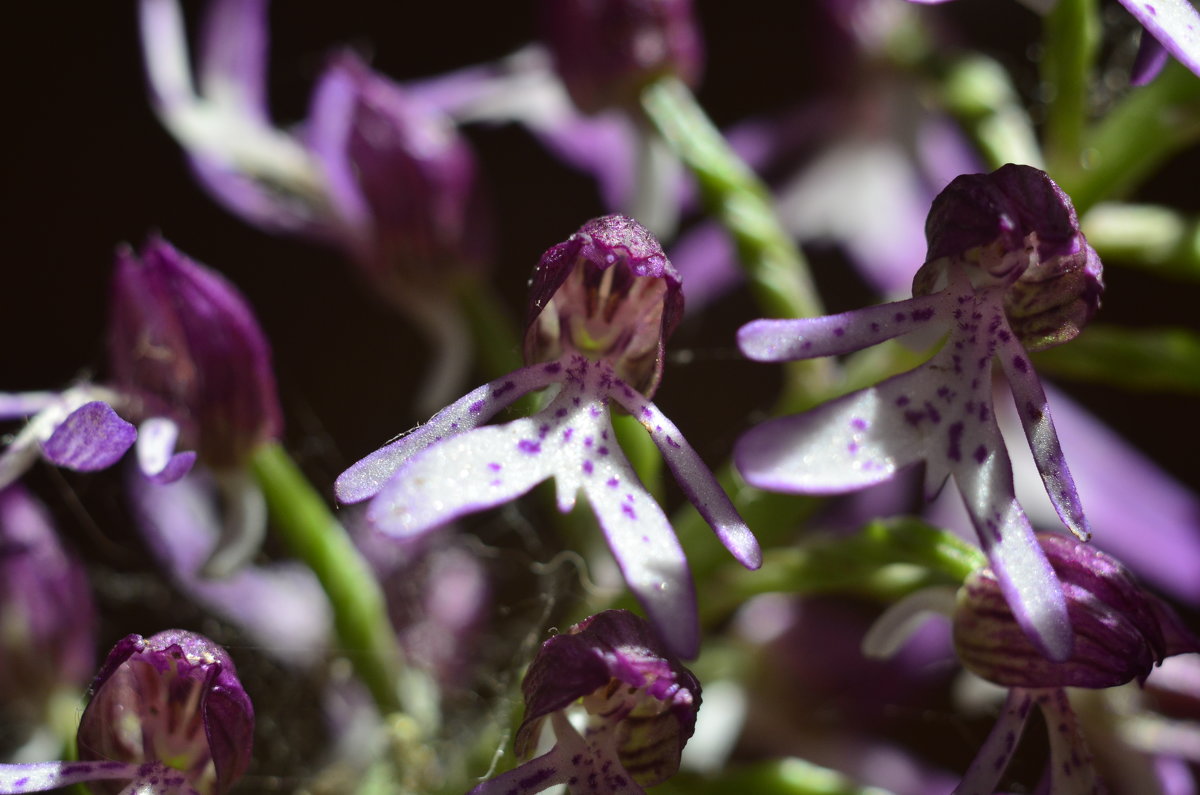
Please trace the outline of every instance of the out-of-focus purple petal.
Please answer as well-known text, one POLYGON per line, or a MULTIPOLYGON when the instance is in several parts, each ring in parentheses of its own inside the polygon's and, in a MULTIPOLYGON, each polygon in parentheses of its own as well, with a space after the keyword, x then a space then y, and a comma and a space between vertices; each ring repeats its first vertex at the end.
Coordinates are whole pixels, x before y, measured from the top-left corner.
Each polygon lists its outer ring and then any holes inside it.
POLYGON ((1130 75, 1130 84, 1134 86, 1143 86, 1152 81, 1161 71, 1165 66, 1169 58, 1169 53, 1155 37, 1144 32, 1140 39, 1139 46, 1130 75))
POLYGON ((595 178, 606 206, 615 211, 631 209, 636 182, 637 130, 623 113, 610 112, 588 117, 580 113, 553 72, 548 52, 543 47, 534 45, 523 49, 496 64, 470 68, 435 78, 407 83, 411 93, 430 102, 461 122, 470 123, 518 123, 524 125, 557 157, 595 178))
POLYGON ((92 401, 70 413, 43 444, 43 452, 49 460, 59 466, 79 471, 97 471, 113 465, 134 443, 137 436, 136 428, 118 416, 111 406, 102 401, 92 401))
POLYGON ((327 648, 333 627, 330 607, 318 582, 308 567, 290 562, 244 567, 221 581, 205 577, 200 570, 215 550, 223 522, 217 505, 217 492, 208 474, 200 469, 171 485, 157 486, 136 475, 126 481, 137 522, 148 547, 183 593, 247 632, 264 651, 287 665, 305 666, 319 661, 327 648))
POLYGON ((165 484, 177 481, 190 470, 196 459, 195 451, 174 452, 179 433, 178 425, 170 419, 163 417, 152 417, 139 425, 136 446, 137 460, 143 474, 154 483, 165 484))
POLYGON ((954 791, 954 795, 993 795, 1000 777, 1008 765, 1016 749, 1034 703, 1032 694, 1019 688, 1013 688, 1009 692, 1001 714, 967 771, 962 781, 954 791))
POLYGON ((1188 0, 1118 0, 1165 49, 1191 71, 1200 75, 1200 14, 1188 0))
POLYGON ((694 314, 708 305, 743 281, 744 276, 737 263, 737 254, 729 234, 716 224, 705 222, 688 231, 672 246, 670 255, 687 287, 685 313, 694 314))
POLYGON ((48 392, 28 392, 26 393, 0 393, 0 421, 26 418, 34 415, 56 401, 59 397, 58 393, 48 392))
POLYGON ((208 4, 203 22, 198 60, 200 92, 211 101, 228 106, 265 124, 269 122, 266 104, 266 92, 268 37, 267 0, 216 0, 208 4))
POLYGON ((446 438, 477 428, 525 394, 544 388, 560 379, 561 365, 550 363, 527 367, 477 388, 436 414, 430 421, 358 461, 337 478, 334 489, 338 501, 347 504, 357 503, 375 496, 406 461, 417 453, 446 438))
POLYGON ((711 471, 671 421, 652 403, 645 400, 630 387, 620 383, 609 395, 642 423, 658 448, 684 494, 713 529, 722 543, 740 563, 752 570, 762 565, 762 554, 758 542, 711 471))

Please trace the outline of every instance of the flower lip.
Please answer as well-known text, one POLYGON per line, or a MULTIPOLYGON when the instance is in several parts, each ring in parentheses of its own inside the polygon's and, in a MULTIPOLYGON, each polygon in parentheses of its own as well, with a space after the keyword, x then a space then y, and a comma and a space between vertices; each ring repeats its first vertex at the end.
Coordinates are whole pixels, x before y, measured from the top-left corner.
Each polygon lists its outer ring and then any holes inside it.
MULTIPOLYGON (((161 762, 184 773, 191 785, 204 795, 224 795, 243 774, 250 763, 254 724, 253 705, 238 679, 233 662, 225 650, 202 635, 182 630, 169 630, 147 638, 134 634, 123 639, 113 648, 90 688, 90 700, 81 719, 77 742, 81 761, 104 760, 134 763, 161 762), (128 730, 131 717, 137 722, 133 736, 128 730)), ((117 793, 124 785, 119 782, 92 783, 99 791, 117 793)))
POLYGON ((648 397, 652 395, 661 377, 664 344, 683 316, 681 278, 652 234, 633 218, 615 214, 590 220, 567 240, 547 250, 536 267, 531 280, 530 301, 526 320, 525 357, 528 364, 556 360, 569 348, 594 359, 612 359, 618 375, 648 397))
POLYGON ((1039 653, 1016 623, 989 568, 972 573, 960 590, 954 618, 954 640, 959 657, 968 669, 988 680, 1004 686, 1037 688, 1054 687, 1108 688, 1136 679, 1143 683, 1153 667, 1172 654, 1198 650, 1195 638, 1188 637, 1168 606, 1142 588, 1134 575, 1119 561, 1092 546, 1065 535, 1038 534, 1038 542, 1062 584, 1076 641, 1070 659, 1054 663, 1039 653))

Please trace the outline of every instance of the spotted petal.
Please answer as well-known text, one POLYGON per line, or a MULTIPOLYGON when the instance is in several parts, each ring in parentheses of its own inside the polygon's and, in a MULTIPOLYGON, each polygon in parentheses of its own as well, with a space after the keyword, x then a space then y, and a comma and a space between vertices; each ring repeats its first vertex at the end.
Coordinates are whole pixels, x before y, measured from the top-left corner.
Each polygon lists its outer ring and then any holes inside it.
POLYGON ((341 474, 335 483, 335 493, 338 501, 348 504, 360 502, 377 495, 402 465, 417 453, 449 437, 477 428, 525 394, 544 388, 559 378, 561 367, 557 362, 525 368, 477 388, 438 413, 428 422, 362 459, 341 474))
POLYGON ((0 765, 0 793, 21 793, 42 792, 93 781, 114 780, 130 780, 129 786, 123 791, 136 795, 199 795, 182 773, 159 763, 137 764, 115 761, 93 762, 46 762, 26 764, 0 765))
POLYGON ((954 791, 954 795, 993 795, 1001 775, 1011 760, 1033 706, 1033 695, 1026 690, 1015 688, 1010 690, 1000 716, 969 768, 961 783, 954 791))
POLYGON ((1168 52, 1194 73, 1200 75, 1200 14, 1188 0, 1119 0, 1122 4, 1168 52))

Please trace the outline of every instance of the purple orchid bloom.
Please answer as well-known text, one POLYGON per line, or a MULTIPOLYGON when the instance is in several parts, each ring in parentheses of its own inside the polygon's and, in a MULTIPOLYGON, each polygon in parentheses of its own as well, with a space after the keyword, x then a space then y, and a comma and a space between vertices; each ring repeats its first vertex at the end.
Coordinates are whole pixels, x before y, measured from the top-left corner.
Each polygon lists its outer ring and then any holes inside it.
POLYGON ((115 645, 92 685, 91 698, 83 714, 77 736, 79 762, 53 762, 0 766, 0 793, 40 792, 87 781, 94 791, 114 795, 225 795, 244 773, 250 761, 255 713, 227 652, 205 637, 181 630, 169 630, 147 638, 132 634, 115 645))
POLYGON ((0 419, 34 415, 0 456, 0 487, 18 478, 41 455, 61 467, 90 472, 114 465, 135 442, 138 465, 147 479, 159 485, 175 482, 189 472, 198 459, 215 475, 226 506, 225 536, 209 564, 210 573, 229 573, 257 549, 265 529, 265 506, 259 490, 246 471, 247 460, 259 446, 280 436, 283 417, 276 393, 268 343, 244 298, 220 275, 191 260, 160 238, 152 238, 137 256, 128 247, 118 250, 110 304, 108 343, 111 380, 103 385, 80 383, 60 393, 0 394, 0 419), (138 420, 138 428, 119 415, 138 420), (176 452, 177 445, 192 449, 176 452))
POLYGON ((1014 619, 993 571, 984 568, 970 576, 959 591, 953 620, 955 648, 964 666, 989 681, 1011 689, 1000 718, 956 792, 965 795, 990 795, 1012 756, 1033 704, 1041 707, 1050 730, 1050 791, 1057 793, 1092 793, 1100 790, 1079 723, 1067 697, 1066 687, 1096 689, 1116 687, 1135 679, 1143 684, 1154 667, 1170 656, 1200 651, 1200 643, 1166 604, 1143 589, 1131 572, 1113 557, 1066 536, 1042 534, 1037 538, 1062 584, 1077 637, 1071 657, 1062 661, 1048 660, 1036 649, 1014 619))
POLYGON ((560 783, 573 795, 588 793, 644 793, 642 788, 663 782, 678 770, 682 749, 693 732, 701 698, 699 682, 663 645, 644 621, 629 611, 609 610, 586 619, 542 644, 522 683, 526 712, 516 738, 516 755, 527 762, 474 788, 469 795, 529 795, 560 783), (549 719, 557 742, 549 752, 532 759, 545 720, 549 719), (566 712, 577 703, 587 715, 582 732, 574 727, 566 712))
POLYGON ((4 703, 8 717, 23 727, 34 727, 43 722, 48 703, 57 691, 82 691, 94 670, 96 615, 89 584, 82 563, 61 547, 48 510, 17 483, 0 490, 0 661, 0 703, 4 703))
POLYGON ((240 218, 269 232, 297 235, 336 246, 355 264, 375 292, 411 320, 435 342, 437 368, 427 384, 425 402, 442 399, 459 386, 468 365, 469 340, 453 298, 454 280, 476 276, 490 258, 490 220, 473 154, 453 123, 436 107, 376 73, 349 51, 333 56, 313 92, 308 120, 294 132, 273 125, 266 102, 267 0, 211 0, 203 20, 197 86, 190 71, 183 21, 177 0, 142 0, 140 7, 143 49, 153 103, 165 126, 186 149, 196 177, 215 199, 240 218))
POLYGON ((776 491, 824 494, 844 493, 887 480, 900 470, 924 460, 926 492, 933 496, 953 474, 983 547, 1022 626, 1054 660, 1070 656, 1071 636, 1064 597, 1013 492, 1011 465, 992 410, 991 363, 998 357, 1020 408, 1021 419, 1045 485, 1064 524, 1083 539, 1090 534, 1050 418, 1047 400, 1026 353, 1073 339, 1098 306, 1101 284, 1099 259, 1083 237, 1068 197, 1041 170, 1010 164, 989 175, 959 176, 933 203, 927 225, 929 256, 914 280, 914 298, 862 310, 813 319, 755 321, 740 329, 738 342, 745 356, 762 361, 783 361, 849 353, 913 331, 948 328, 950 336, 939 352, 921 367, 803 414, 767 422, 744 435, 734 452, 738 468, 752 485, 776 491))
POLYGON ((534 272, 525 341, 527 367, 476 389, 434 416, 429 423, 361 460, 338 478, 335 489, 339 501, 350 504, 372 498, 367 517, 380 531, 402 538, 417 536, 457 517, 512 501, 551 476, 556 479, 559 511, 570 512, 581 489, 591 505, 628 584, 669 646, 679 657, 694 657, 700 643, 694 591, 684 554, 665 514, 646 490, 616 443, 609 416, 613 402, 638 419, 650 434, 685 493, 737 560, 752 569, 762 563, 758 544, 711 472, 669 419, 649 400, 662 374, 664 342, 682 316, 683 299, 678 276, 653 235, 631 218, 615 215, 592 220, 566 241, 546 251, 534 272), (553 385, 558 389, 549 404, 534 416, 497 426, 479 427, 522 395, 553 385))

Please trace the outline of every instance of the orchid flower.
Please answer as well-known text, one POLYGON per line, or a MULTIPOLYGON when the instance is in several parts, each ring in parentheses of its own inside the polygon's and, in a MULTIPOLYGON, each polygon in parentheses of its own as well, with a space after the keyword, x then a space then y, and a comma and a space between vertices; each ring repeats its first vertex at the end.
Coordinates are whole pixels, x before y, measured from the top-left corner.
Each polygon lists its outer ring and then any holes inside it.
POLYGON ((682 315, 681 281, 656 240, 637 222, 621 215, 592 219, 566 241, 546 251, 534 272, 525 341, 527 367, 476 389, 435 415, 427 424, 361 460, 339 477, 334 488, 340 502, 351 503, 372 499, 366 516, 381 532, 405 539, 419 535, 465 514, 499 505, 521 496, 551 476, 556 480, 559 511, 570 512, 580 491, 588 498, 626 580, 671 650, 684 658, 695 655, 699 641, 694 591, 684 554, 665 514, 643 486, 615 441, 610 418, 613 403, 637 418, 646 429, 689 498, 734 556, 749 568, 762 563, 758 544, 709 469, 672 423, 649 399, 661 378, 664 342, 682 315), (556 390, 548 405, 534 416, 497 426, 479 427, 521 395, 554 385, 556 390))
POLYGON ((282 421, 267 342, 244 298, 224 278, 187 258, 163 240, 154 237, 139 255, 124 247, 118 251, 110 303, 110 320, 107 337, 111 378, 104 384, 79 383, 60 393, 0 394, 0 419, 34 414, 0 456, 0 486, 17 479, 41 454, 51 462, 75 470, 92 471, 113 465, 136 442, 137 461, 142 472, 155 485, 177 482, 199 461, 214 475, 226 507, 223 537, 208 564, 209 573, 229 573, 257 549, 265 531, 265 504, 245 465, 256 448, 281 434, 282 421), (119 414, 138 420, 137 428, 119 414), (191 449, 176 452, 177 444, 191 449))
POLYGON ((92 685, 90 701, 81 718, 77 739, 79 762, 49 762, 0 766, 0 793, 41 792, 84 782, 103 795, 225 795, 245 772, 250 760, 254 721, 253 708, 227 652, 206 637, 180 630, 171 630, 146 638, 131 634, 113 648, 92 685))
POLYGON ((1057 793, 1092 793, 1100 790, 1078 720, 1064 688, 1104 689, 1118 686, 1135 679, 1144 684, 1154 667, 1170 656, 1200 651, 1200 643, 1165 603, 1143 589, 1131 572, 1113 557, 1063 535, 1044 535, 1037 537, 1063 587, 1077 639, 1070 659, 1055 662, 1044 657, 1014 620, 994 572, 986 568, 971 575, 959 590, 953 621, 955 649, 964 666, 984 679, 1011 689, 1001 715, 956 792, 960 795, 990 795, 1016 749, 1022 731, 1034 704, 1041 709, 1050 728, 1050 791, 1057 793))
POLYGON ((458 387, 468 365, 469 340, 452 296, 456 280, 474 278, 490 257, 489 217, 474 156, 452 122, 434 106, 376 73, 349 51, 333 56, 314 89, 308 119, 297 130, 282 130, 271 122, 266 100, 267 0, 211 0, 204 17, 197 78, 192 77, 182 16, 177 0, 141 0, 140 9, 143 48, 153 104, 164 125, 185 148, 196 177, 215 199, 240 218, 269 232, 297 235, 336 246, 357 266, 374 291, 424 331, 439 350, 421 402, 439 401, 458 387))
POLYGON ((929 258, 914 280, 914 298, 839 315, 809 319, 756 321, 740 329, 738 342, 745 356, 762 361, 783 361, 849 353, 916 330, 949 330, 945 344, 925 365, 877 385, 840 398, 805 414, 769 421, 746 433, 734 451, 738 468, 752 485, 778 491, 825 494, 844 493, 890 479, 902 468, 924 461, 927 494, 933 495, 953 475, 982 545, 1022 626, 1054 660, 1070 655, 1071 635, 1063 594, 1014 494, 1011 467, 992 408, 991 365, 998 358, 1009 382, 1040 474, 1063 523, 1080 537, 1089 537, 1088 527, 1054 430, 1045 396, 1026 352, 1073 339, 1098 306, 1101 284, 1099 259, 1085 241, 1068 197, 1044 173, 1027 166, 1008 165, 991 174, 960 176, 934 200, 927 225, 929 258))
POLYGON ((637 795, 672 776, 678 770, 683 747, 693 732, 700 703, 700 683, 662 644, 643 620, 626 610, 609 610, 591 617, 544 642, 521 684, 527 712, 516 736, 516 756, 529 761, 472 789, 470 795, 529 795, 562 783, 572 795, 591 793, 637 795), (541 729, 549 719, 557 742, 551 750, 533 759, 541 729), (586 725, 578 730, 569 719, 568 710, 578 703, 586 714, 586 725))

